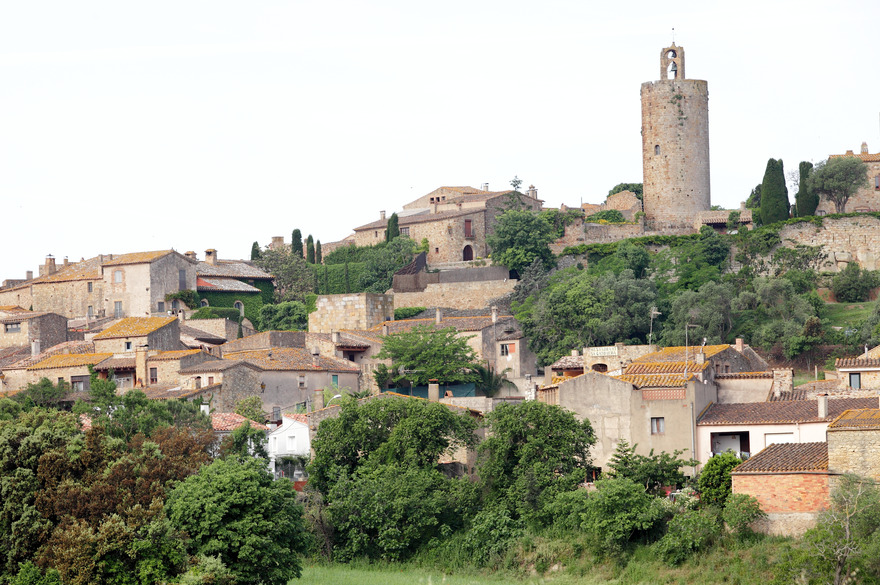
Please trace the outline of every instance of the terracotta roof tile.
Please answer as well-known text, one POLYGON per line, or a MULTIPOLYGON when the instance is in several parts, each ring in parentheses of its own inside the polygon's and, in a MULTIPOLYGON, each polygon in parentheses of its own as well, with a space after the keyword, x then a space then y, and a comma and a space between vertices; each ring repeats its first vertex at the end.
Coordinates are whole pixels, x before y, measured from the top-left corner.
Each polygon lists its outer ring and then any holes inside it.
POLYGON ((720 373, 715 375, 715 379, 761 379, 772 378, 773 376, 772 372, 768 371, 759 371, 757 372, 747 372, 725 373, 720 373))
POLYGON ((190 374, 212 372, 222 372, 238 366, 244 366, 250 369, 258 371, 264 370, 257 365, 247 361, 232 359, 222 359, 220 360, 210 360, 191 366, 181 369, 178 373, 185 374, 190 374))
POLYGON ((173 315, 168 317, 132 317, 124 318, 110 326, 100 333, 96 335, 93 339, 97 340, 117 338, 145 336, 177 320, 173 315))
POLYGON ((181 336, 185 335, 191 337, 196 340, 201 340, 206 341, 209 343, 220 344, 224 343, 226 339, 216 334, 204 331, 195 327, 181 324, 180 329, 181 336))
POLYGON ((880 429, 880 409, 874 408, 864 408, 848 410, 842 413, 829 425, 829 429, 867 429, 876 430, 880 429))
POLYGON ((218 260, 217 264, 211 264, 207 262, 199 262, 196 268, 197 275, 201 277, 223 277, 240 279, 269 280, 274 279, 272 275, 253 265, 243 260, 218 260))
POLYGON ((767 402, 774 402, 808 400, 808 391, 801 389, 796 389, 789 391, 780 392, 778 397, 771 388, 768 395, 767 402))
POLYGON ((287 417, 301 423, 305 424, 309 424, 309 418, 307 414, 301 413, 295 413, 283 412, 283 416, 287 417))
POLYGON ((258 288, 234 278, 221 278, 213 277, 213 278, 197 276, 197 291, 204 291, 233 292, 258 293, 263 292, 258 288))
POLYGON ((273 348, 260 350, 248 350, 224 353, 224 358, 247 361, 265 370, 276 371, 281 370, 312 371, 359 372, 359 368, 350 361, 330 356, 317 356, 317 366, 310 351, 303 348, 273 348))
POLYGON ((772 473, 801 472, 819 472, 828 470, 828 455, 827 442, 812 442, 810 443, 786 443, 770 445, 735 468, 731 473, 772 473))
POLYGON ((835 362, 835 368, 880 368, 880 359, 876 358, 852 357, 845 357, 843 358, 838 358, 835 362))
MULTIPOLYGON (((452 327, 461 332, 463 331, 474 332, 482 330, 493 325, 491 316, 466 316, 462 317, 441 317, 441 322, 437 324, 435 318, 414 319, 387 321, 372 327, 369 331, 375 333, 382 333, 386 324, 388 327, 388 333, 393 334, 408 331, 418 326, 425 326, 436 329, 452 327)), ((496 318, 499 324, 504 320, 513 320, 512 316, 507 315, 496 318)))
POLYGON ((19 362, 14 363, 14 368, 25 368, 40 362, 49 357, 54 355, 65 354, 92 354, 95 350, 93 341, 70 341, 55 345, 47 349, 36 356, 27 357, 19 362))
POLYGON ((102 280, 101 265, 99 257, 95 257, 90 259, 72 263, 58 268, 57 271, 49 275, 41 276, 26 282, 23 286, 47 282, 59 282, 89 280, 95 281, 102 280))
POLYGON ((630 375, 626 374, 612 377, 632 384, 638 388, 681 388, 686 386, 686 382, 694 378, 693 373, 688 373, 686 377, 684 374, 659 374, 653 375, 649 374, 641 375, 630 375))
POLYGON ((179 385, 165 384, 161 385, 151 385, 139 389, 143 391, 147 398, 153 400, 170 400, 194 397, 205 392, 209 392, 221 386, 216 384, 199 388, 183 388, 179 385))
POLYGON ((91 354, 61 354, 51 356, 27 368, 28 371, 56 368, 85 366, 90 365, 97 365, 104 360, 112 357, 113 353, 95 353, 91 354))
POLYGON ((212 426, 215 431, 228 432, 233 431, 241 426, 246 422, 250 422, 250 427, 259 430, 268 430, 267 426, 258 422, 250 420, 243 416, 235 413, 211 413, 212 426))
POLYGON ((116 370, 131 369, 135 369, 136 365, 136 361, 134 357, 114 357, 103 361, 100 364, 95 366, 95 370, 103 370, 101 371, 112 369, 116 370))
POLYGON ((847 153, 845 154, 829 155, 829 158, 837 158, 841 157, 852 156, 860 159, 864 162, 880 162, 880 153, 875 154, 861 153, 847 153))
POLYGON ((762 424, 801 423, 830 421, 848 409, 861 408, 878 408, 878 398, 832 398, 828 400, 828 415, 821 419, 818 415, 818 402, 814 400, 793 400, 789 401, 721 404, 711 404, 699 420, 698 425, 762 424))
POLYGON ((148 361, 169 361, 178 360, 188 356, 195 355, 201 353, 201 349, 188 349, 184 350, 177 350, 160 352, 154 355, 148 357, 148 361))
POLYGON ((634 362, 627 366, 625 370, 625 375, 656 374, 683 374, 685 371, 693 373, 703 372, 709 365, 708 361, 701 364, 694 362, 672 361, 670 362, 634 362))
POLYGON ((115 255, 111 258, 105 256, 103 266, 112 266, 145 263, 151 263, 156 260, 167 255, 174 253, 173 250, 161 250, 157 251, 139 252, 115 255))
POLYGON ((575 356, 569 355, 562 357, 550 366, 551 369, 557 370, 584 369, 584 361, 582 356, 575 356))
MULTIPOLYGON (((476 207, 445 211, 440 211, 437 213, 430 213, 426 211, 409 215, 399 215, 399 226, 403 227, 421 223, 447 220, 463 216, 480 214, 486 211, 482 208, 476 207)), ((387 227, 387 220, 380 220, 382 219, 354 228, 354 232, 368 230, 383 229, 387 227)))
MULTIPOLYGON (((660 362, 684 362, 687 354, 687 361, 693 360, 700 347, 691 345, 693 346, 676 346, 664 348, 658 352, 650 353, 633 360, 633 363, 660 362)), ((731 348, 732 346, 725 344, 719 345, 705 346, 701 349, 707 359, 723 351, 731 348)))

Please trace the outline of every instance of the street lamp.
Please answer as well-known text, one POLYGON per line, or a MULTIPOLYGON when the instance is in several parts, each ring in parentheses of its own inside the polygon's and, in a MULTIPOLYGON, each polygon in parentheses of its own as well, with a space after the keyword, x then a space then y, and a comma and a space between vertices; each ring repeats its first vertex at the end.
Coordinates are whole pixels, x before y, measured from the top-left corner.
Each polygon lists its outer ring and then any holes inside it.
POLYGON ((340 394, 336 394, 329 400, 325 406, 326 407, 324 408, 329 407, 330 403, 334 400, 342 397, 342 395, 340 394))
POLYGON ((653 321, 655 316, 663 315, 658 311, 656 306, 651 306, 650 317, 649 340, 649 345, 653 344, 652 343, 653 327, 653 321))

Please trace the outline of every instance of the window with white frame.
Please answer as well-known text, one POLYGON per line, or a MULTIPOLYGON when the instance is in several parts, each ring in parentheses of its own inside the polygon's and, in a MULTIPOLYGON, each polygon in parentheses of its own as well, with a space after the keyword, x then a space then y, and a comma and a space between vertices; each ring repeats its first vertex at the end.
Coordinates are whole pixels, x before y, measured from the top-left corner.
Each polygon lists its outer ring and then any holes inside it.
POLYGON ((665 421, 664 417, 651 417, 651 435, 664 434, 665 432, 665 421))

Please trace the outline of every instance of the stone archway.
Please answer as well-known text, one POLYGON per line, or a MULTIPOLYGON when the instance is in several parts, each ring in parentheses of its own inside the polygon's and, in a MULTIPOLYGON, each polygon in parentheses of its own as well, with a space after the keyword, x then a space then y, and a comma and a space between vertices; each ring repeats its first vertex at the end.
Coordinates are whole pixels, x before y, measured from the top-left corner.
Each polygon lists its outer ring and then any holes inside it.
POLYGON ((473 249, 470 245, 466 245, 463 250, 462 258, 464 261, 468 261, 473 260, 473 249))

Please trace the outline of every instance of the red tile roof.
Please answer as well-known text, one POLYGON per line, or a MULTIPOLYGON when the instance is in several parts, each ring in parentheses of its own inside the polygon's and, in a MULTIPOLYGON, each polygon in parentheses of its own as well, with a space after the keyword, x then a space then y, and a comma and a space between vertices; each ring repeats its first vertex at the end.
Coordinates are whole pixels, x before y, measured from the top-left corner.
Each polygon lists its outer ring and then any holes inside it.
POLYGON ((626 374, 612 377, 632 384, 638 388, 682 388, 686 386, 686 382, 694 378, 693 373, 688 373, 687 375, 681 374, 638 375, 632 375, 626 374))
POLYGON ((573 356, 570 355, 562 357, 551 365, 550 368, 554 370, 561 370, 584 369, 584 358, 581 356, 573 356))
MULTIPOLYGON (((642 356, 634 360, 633 363, 662 362, 684 362, 686 356, 688 361, 694 361, 696 355, 701 350, 700 346, 676 346, 663 348, 662 350, 642 356)), ((731 346, 726 344, 721 345, 703 346, 702 351, 707 359, 723 351, 731 348, 731 346)))
POLYGON ((121 319, 100 333, 94 336, 94 340, 145 336, 177 320, 177 317, 170 316, 168 317, 130 317, 121 319))
POLYGON ((728 404, 711 404, 699 420, 698 425, 764 424, 802 423, 830 421, 848 409, 861 408, 878 408, 878 398, 828 398, 828 415, 821 419, 818 415, 818 402, 814 400, 801 400, 728 404))
POLYGON ((243 425, 246 421, 250 423, 251 428, 259 430, 269 430, 267 426, 261 423, 248 419, 241 415, 234 413, 211 413, 212 426, 215 431, 224 432, 231 432, 243 425))
POLYGON ((701 364, 691 361, 687 362, 681 361, 659 362, 650 362, 638 361, 627 366, 625 370, 625 375, 656 374, 683 374, 685 371, 695 373, 703 372, 708 366, 710 362, 705 362, 701 364))
POLYGON ((47 369, 73 367, 78 367, 90 365, 95 366, 114 355, 111 353, 99 353, 95 354, 60 354, 51 356, 27 368, 27 371, 47 369))
POLYGON ((827 442, 812 442, 810 443, 787 443, 770 445, 735 468, 731 473, 780 473, 803 472, 820 472, 828 470, 828 455, 827 442))
POLYGON ((880 368, 880 359, 876 358, 852 357, 844 357, 842 358, 838 358, 835 362, 835 368, 880 368))
POLYGON ((359 372, 359 368, 350 361, 330 356, 318 356, 314 359, 309 350, 303 348, 274 348, 270 349, 236 351, 234 352, 224 352, 224 359, 243 360, 252 363, 265 370, 322 371, 351 372, 359 372))
POLYGON ((839 430, 846 429, 876 430, 880 429, 880 409, 874 408, 858 409, 848 410, 842 413, 829 425, 829 429, 839 430))

